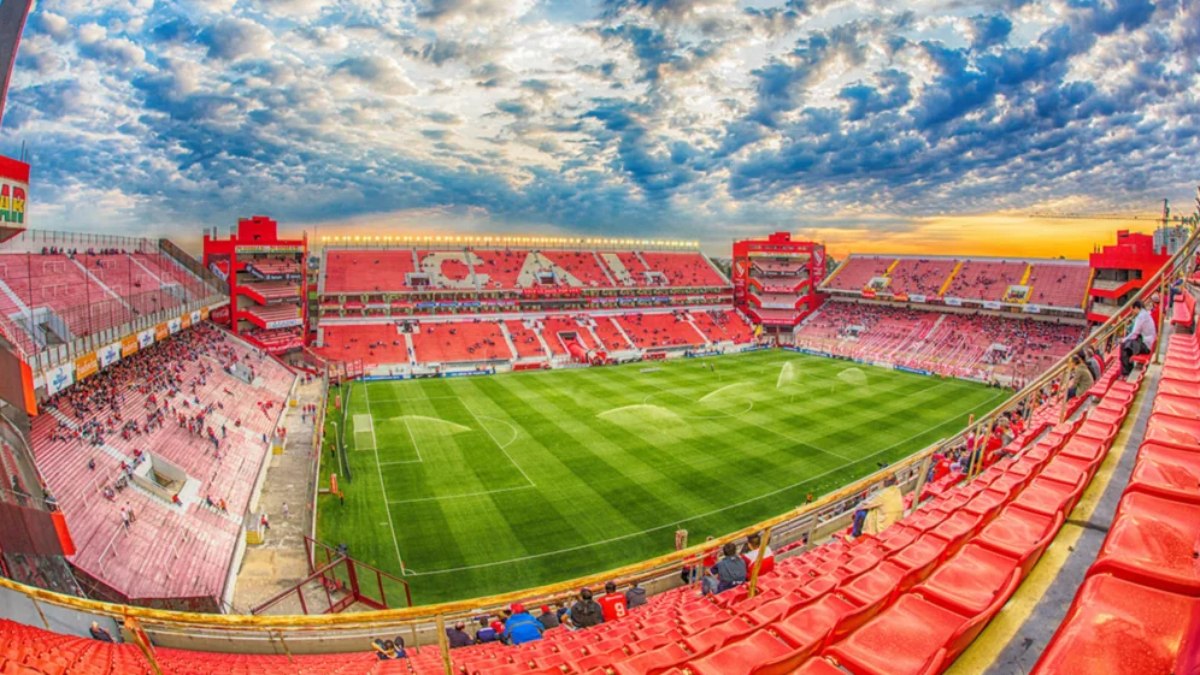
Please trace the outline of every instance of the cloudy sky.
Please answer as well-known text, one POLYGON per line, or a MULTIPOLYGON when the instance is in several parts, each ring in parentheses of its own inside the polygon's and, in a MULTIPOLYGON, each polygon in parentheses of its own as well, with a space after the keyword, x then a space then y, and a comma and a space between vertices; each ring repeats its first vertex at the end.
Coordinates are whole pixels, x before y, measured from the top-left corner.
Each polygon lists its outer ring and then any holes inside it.
POLYGON ((0 153, 14 155, 27 143, 34 167, 30 222, 42 228, 194 237, 201 227, 230 226, 238 216, 261 212, 311 234, 428 232, 549 233, 701 239, 712 253, 727 253, 730 238, 785 228, 827 240, 835 250, 911 250, 1082 255, 1120 221, 1041 221, 1012 214, 1153 212, 1165 196, 1190 214, 1200 163, 1200 3, 1193 0, 802 0, 749 2, 738 0, 227 0, 44 0, 30 14, 0 135, 0 153))

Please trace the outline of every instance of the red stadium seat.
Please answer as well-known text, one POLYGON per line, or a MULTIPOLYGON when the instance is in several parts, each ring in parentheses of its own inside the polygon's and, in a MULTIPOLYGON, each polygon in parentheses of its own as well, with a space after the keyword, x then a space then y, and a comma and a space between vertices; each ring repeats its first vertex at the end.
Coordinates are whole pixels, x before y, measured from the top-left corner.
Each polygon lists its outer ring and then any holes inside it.
POLYGON ((836 666, 826 659, 822 657, 814 657, 805 662, 790 674, 793 675, 846 675, 844 671, 836 666))
POLYGON ((996 593, 1003 589, 1018 566, 1019 560, 1010 556, 995 552, 972 542, 932 573, 927 580, 914 589, 917 593, 965 616, 974 616, 984 611, 995 599, 996 593))
POLYGON ((1200 418, 1191 418, 1179 417, 1159 413, 1151 415, 1147 424, 1144 440, 1148 442, 1156 442, 1192 450, 1200 450, 1200 418))
POLYGON ((1139 450, 1137 462, 1130 479, 1129 489, 1146 492, 1181 501, 1200 503, 1200 453, 1176 448, 1155 443, 1144 443, 1139 450))
POLYGON ((1013 504, 1034 512, 1052 516, 1060 512, 1066 512, 1081 492, 1084 486, 1072 486, 1045 478, 1038 477, 1014 500, 1013 504))
POLYGON ((660 648, 630 657, 628 659, 611 664, 610 670, 618 675, 653 675, 670 669, 687 661, 692 655, 683 648, 677 644, 671 643, 660 648))
POLYGON ((1200 412, 1200 398, 1161 393, 1155 396, 1152 409, 1153 413, 1161 413, 1178 417, 1184 417, 1193 416, 1200 412))
POLYGON ((857 675, 902 675, 940 672, 947 665, 944 647, 967 622, 965 617, 931 603, 914 594, 907 594, 899 599, 896 604, 840 643, 834 644, 825 654, 857 675))
POLYGON ((776 673, 783 674, 789 672, 810 655, 807 651, 799 652, 777 636, 766 630, 760 630, 746 638, 728 645, 704 657, 689 662, 685 668, 695 675, 740 675, 776 673), (773 667, 762 667, 771 663, 773 667))
POLYGON ((1200 397, 1200 382, 1193 380, 1173 380, 1165 379, 1160 379, 1158 389, 1158 395, 1167 394, 1189 397, 1200 397))
POLYGON ((1073 675, 1083 673, 1103 673, 1107 675, 1146 675, 1152 673, 1171 673, 1192 612, 1198 601, 1193 598, 1152 588, 1104 574, 1090 576, 1082 585, 1059 631, 1044 651, 1032 672, 1036 675, 1073 675))
POLYGON ((993 551, 1016 558, 1021 566, 1023 576, 1027 574, 1058 531, 1065 518, 1064 512, 1060 511, 1053 516, 1037 513, 1017 506, 1009 505, 972 541, 993 551))
POLYGON ((1108 573, 1163 590, 1200 596, 1200 505, 1180 502, 1134 491, 1126 494, 1121 501, 1111 529, 1091 569, 1091 573, 1108 573))

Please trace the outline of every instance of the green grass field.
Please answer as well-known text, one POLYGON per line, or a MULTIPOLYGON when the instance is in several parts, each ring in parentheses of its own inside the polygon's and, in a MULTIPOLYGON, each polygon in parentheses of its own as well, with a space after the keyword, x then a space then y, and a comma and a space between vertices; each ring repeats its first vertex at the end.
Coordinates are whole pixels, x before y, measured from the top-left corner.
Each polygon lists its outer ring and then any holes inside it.
MULTIPOLYGON (((676 528, 688 528, 692 542, 738 529, 803 503, 807 493, 823 494, 959 430, 970 412, 984 412, 999 402, 1004 392, 968 382, 932 378, 774 350, 733 356, 494 376, 355 384, 351 395, 345 436, 353 482, 342 481, 345 505, 327 495, 320 496, 318 537, 327 544, 349 543, 351 556, 398 575, 403 566, 416 602, 427 603, 508 591, 593 573, 671 551, 676 528)), ((323 480, 337 467, 324 452, 323 480)))

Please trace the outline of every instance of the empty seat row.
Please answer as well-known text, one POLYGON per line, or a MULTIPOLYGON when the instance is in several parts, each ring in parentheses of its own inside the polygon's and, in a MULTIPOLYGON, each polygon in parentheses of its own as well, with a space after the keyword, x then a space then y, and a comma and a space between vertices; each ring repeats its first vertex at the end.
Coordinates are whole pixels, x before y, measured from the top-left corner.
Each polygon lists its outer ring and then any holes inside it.
POLYGON ((1159 386, 1131 476, 1106 538, 1062 623, 1034 670, 1043 674, 1095 672, 1118 673, 1197 673, 1196 655, 1200 653, 1200 525, 1200 386, 1200 345, 1195 334, 1176 334, 1170 338, 1159 386))

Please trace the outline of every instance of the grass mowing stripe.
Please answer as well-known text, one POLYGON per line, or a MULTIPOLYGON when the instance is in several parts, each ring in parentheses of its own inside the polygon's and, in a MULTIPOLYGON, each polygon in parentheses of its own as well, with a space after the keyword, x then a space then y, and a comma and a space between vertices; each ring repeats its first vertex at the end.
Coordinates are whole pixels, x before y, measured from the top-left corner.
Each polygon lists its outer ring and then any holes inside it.
MULTIPOLYGON (((594 572, 671 550, 670 530, 682 525, 698 537, 726 532, 802 503, 806 492, 822 493, 875 470, 876 461, 893 461, 943 436, 944 427, 962 424, 967 413, 1003 394, 978 385, 940 380, 781 351, 764 351, 744 355, 602 368, 372 384, 371 407, 377 416, 423 415, 467 428, 453 433, 440 422, 411 422, 424 463, 381 467, 388 492, 396 500, 441 498, 392 506, 417 601, 427 602, 482 595, 594 572), (856 369, 869 385, 851 385, 838 375, 856 369)), ((363 499, 356 493, 371 486, 355 484, 343 510, 322 496, 319 531, 326 540, 346 541, 387 570, 389 553, 380 545, 378 499, 363 499)), ((387 420, 376 430, 382 459, 390 450, 381 430, 398 425, 387 420)))

